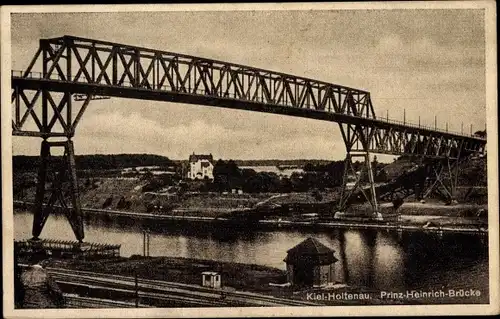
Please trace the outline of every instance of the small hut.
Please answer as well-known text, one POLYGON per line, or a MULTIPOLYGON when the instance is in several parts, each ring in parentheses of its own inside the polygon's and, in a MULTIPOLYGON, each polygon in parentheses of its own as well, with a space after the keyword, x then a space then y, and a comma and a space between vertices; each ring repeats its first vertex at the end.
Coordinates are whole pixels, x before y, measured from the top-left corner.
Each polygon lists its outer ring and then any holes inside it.
POLYGON ((284 260, 287 265, 287 279, 293 286, 304 286, 319 287, 334 283, 335 277, 334 264, 337 260, 334 255, 334 251, 315 239, 309 237, 301 243, 287 251, 287 256, 284 260))
POLYGON ((215 288, 221 288, 221 276, 217 272, 213 272, 207 271, 206 272, 202 272, 202 286, 206 287, 215 288))

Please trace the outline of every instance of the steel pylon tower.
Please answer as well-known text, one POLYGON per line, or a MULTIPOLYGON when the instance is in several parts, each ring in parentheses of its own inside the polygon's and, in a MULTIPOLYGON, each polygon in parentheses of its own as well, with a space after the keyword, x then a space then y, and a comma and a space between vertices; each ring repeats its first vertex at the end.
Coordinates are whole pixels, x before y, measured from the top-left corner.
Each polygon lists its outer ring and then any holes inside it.
MULTIPOLYGON (((344 162, 344 168, 343 183, 338 206, 339 211, 344 211, 348 205, 348 200, 358 190, 366 200, 372 206, 372 217, 375 219, 381 219, 375 186, 374 175, 371 163, 370 154, 370 139, 369 134, 373 134, 370 129, 361 125, 339 123, 340 129, 347 153, 344 162), (361 158, 362 168, 361 172, 356 171, 354 165, 353 158, 361 158), (365 177, 368 179, 368 187, 364 189, 363 184, 365 177), (354 185, 349 186, 349 177, 354 178, 354 185)), ((361 116, 376 119, 375 114, 369 94, 361 99, 349 94, 345 100, 348 115, 361 116)))
POLYGON ((43 140, 41 144, 40 162, 34 209, 33 211, 34 215, 32 233, 34 239, 38 239, 50 213, 59 208, 66 216, 78 241, 82 242, 84 238, 84 233, 83 218, 80 203, 74 153, 73 141, 70 139, 60 142, 54 142, 43 140), (63 148, 64 152, 62 159, 58 164, 51 157, 51 148, 63 148), (53 173, 49 182, 48 179, 49 171, 53 173), (45 203, 46 192, 49 196, 48 201, 45 203), (52 185, 47 189, 48 182, 52 185), (68 204, 68 196, 71 200, 68 204))

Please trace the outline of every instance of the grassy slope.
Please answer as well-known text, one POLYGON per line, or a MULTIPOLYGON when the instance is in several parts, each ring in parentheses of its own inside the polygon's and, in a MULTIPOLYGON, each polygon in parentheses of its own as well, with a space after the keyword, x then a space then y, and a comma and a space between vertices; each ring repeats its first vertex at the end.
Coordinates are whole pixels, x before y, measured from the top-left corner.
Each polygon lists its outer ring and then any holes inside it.
POLYGON ((72 261, 53 261, 51 266, 58 267, 64 266, 69 268, 81 270, 122 275, 127 276, 133 276, 137 272, 138 277, 152 279, 190 284, 201 285, 201 273, 205 271, 215 271, 221 273, 222 284, 227 287, 231 287, 237 290, 257 292, 271 292, 274 288, 268 283, 284 283, 286 280, 286 273, 280 269, 257 265, 226 262, 175 257, 146 257, 134 256, 130 258, 120 258, 113 260, 107 260, 80 262, 72 261))

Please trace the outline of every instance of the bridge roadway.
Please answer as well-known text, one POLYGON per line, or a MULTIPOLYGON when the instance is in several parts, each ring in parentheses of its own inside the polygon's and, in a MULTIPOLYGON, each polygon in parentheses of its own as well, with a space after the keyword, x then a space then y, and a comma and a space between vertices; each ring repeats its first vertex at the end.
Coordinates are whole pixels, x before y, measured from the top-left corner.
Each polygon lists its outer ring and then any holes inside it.
MULTIPOLYGON (((140 298, 154 300, 158 302, 181 304, 185 306, 198 306, 202 307, 217 306, 317 306, 318 304, 311 302, 281 298, 249 292, 235 291, 229 291, 225 289, 214 289, 195 285, 138 278, 138 294, 140 298)), ((135 295, 135 278, 124 276, 59 268, 47 267, 47 270, 52 279, 61 286, 69 286, 73 288, 79 287, 85 290, 104 290, 128 295, 133 298, 135 295)), ((20 265, 25 267, 28 265, 20 265)))
POLYGON ((72 136, 78 123, 90 100, 97 96, 163 101, 220 107, 302 117, 339 123, 348 152, 352 150, 370 151, 376 153, 399 155, 408 153, 430 157, 458 157, 460 152, 483 152, 487 140, 476 136, 376 117, 370 94, 366 91, 289 74, 211 59, 111 42, 65 35, 58 38, 40 40, 40 45, 28 68, 22 71, 13 71, 11 79, 13 91, 12 100, 15 111, 13 123, 13 135, 19 135, 47 137, 54 136, 72 136), (81 111, 75 118, 71 103, 71 96, 76 94, 85 96, 81 111), (22 129, 28 118, 32 118, 38 127, 38 132, 22 129), (42 117, 36 114, 35 104, 41 101, 42 117), (42 72, 34 72, 33 65, 42 65, 42 72), (64 131, 55 131, 55 123, 59 123, 64 131), (58 102, 55 96, 57 92, 65 94, 58 102), (28 99, 27 91, 35 92, 32 100, 28 99))
MULTIPOLYGON (((285 106, 268 102, 254 101, 235 98, 215 96, 208 94, 189 93, 165 90, 154 90, 146 88, 107 85, 90 83, 12 76, 12 86, 34 91, 43 90, 48 90, 52 92, 67 92, 125 98, 183 103, 252 111, 299 117, 334 122, 341 124, 355 125, 351 128, 353 134, 359 137, 360 133, 355 130, 370 128, 374 129, 372 134, 363 137, 369 141, 372 152, 384 154, 398 155, 405 154, 404 142, 408 143, 412 140, 423 142, 423 138, 428 137, 437 139, 430 144, 436 144, 443 139, 443 150, 454 141, 463 141, 468 142, 465 150, 481 151, 487 141, 480 137, 442 130, 419 125, 386 119, 369 117, 302 107, 285 106), (390 145, 381 145, 385 142, 390 145)), ((27 136, 40 136, 39 132, 24 131, 15 129, 12 135, 27 136)), ((66 136, 66 132, 51 132, 51 136, 66 136)), ((438 149, 436 154, 428 153, 428 157, 441 157, 438 149)), ((459 148, 458 144, 453 147, 459 148)))
POLYGON ((211 94, 188 93, 169 90, 164 87, 158 90, 154 90, 146 88, 130 87, 123 85, 117 86, 94 83, 37 78, 33 78, 31 73, 28 77, 12 76, 12 86, 32 90, 42 89, 57 92, 67 92, 107 96, 114 97, 193 104, 252 111, 300 117, 319 120, 358 125, 383 129, 403 130, 409 133, 418 132, 424 135, 433 134, 438 134, 444 137, 465 138, 484 143, 485 139, 475 136, 462 134, 415 124, 381 118, 373 118, 306 108, 301 108, 290 106, 285 106, 268 102, 254 101, 236 98, 215 96, 211 94))

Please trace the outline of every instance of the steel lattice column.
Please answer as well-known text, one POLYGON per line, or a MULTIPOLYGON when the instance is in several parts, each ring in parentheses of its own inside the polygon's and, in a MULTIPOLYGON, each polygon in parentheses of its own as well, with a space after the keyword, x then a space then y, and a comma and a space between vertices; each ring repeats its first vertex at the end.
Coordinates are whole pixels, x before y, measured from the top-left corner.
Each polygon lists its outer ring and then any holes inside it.
POLYGON ((380 218, 378 203, 375 189, 373 172, 370 160, 370 153, 366 152, 362 153, 358 152, 354 153, 348 152, 344 164, 344 170, 343 183, 338 208, 340 211, 344 211, 350 204, 350 200, 354 195, 363 196, 370 204, 372 207, 374 217, 380 218), (354 166, 353 158, 358 158, 362 158, 363 168, 361 174, 358 174, 354 166), (353 176, 355 180, 353 185, 349 187, 349 176, 353 176), (362 184, 366 175, 368 179, 368 187, 363 187, 362 184))
POLYGON ((436 193, 450 202, 456 200, 456 192, 458 181, 458 175, 460 171, 461 164, 463 163, 464 159, 458 159, 454 160, 449 158, 447 159, 437 160, 428 165, 428 173, 427 184, 423 193, 423 198, 429 197, 432 193, 436 193))
POLYGON ((33 226, 32 231, 33 239, 37 240, 41 233, 48 217, 55 209, 61 209, 67 218, 78 241, 82 242, 84 238, 84 230, 81 206, 79 198, 78 186, 75 163, 73 142, 70 140, 59 142, 50 142, 44 139, 41 144, 40 162, 35 200, 33 226), (53 147, 64 147, 64 154, 61 162, 54 165, 56 161, 51 157, 50 150, 53 147), (50 188, 46 189, 49 165, 54 173, 50 188), (68 194, 70 198, 71 206, 68 205, 67 198, 68 194), (46 193, 50 194, 46 203, 45 201, 46 193))
POLYGON ((371 133, 368 128, 364 128, 360 125, 342 124, 338 123, 340 128, 347 152, 345 162, 343 184, 341 194, 339 201, 339 210, 344 211, 347 207, 351 198, 357 191, 363 195, 372 206, 373 216, 376 219, 381 219, 382 217, 379 211, 377 196, 375 188, 374 177, 370 160, 370 152, 369 137, 371 133), (358 175, 353 165, 352 157, 359 157, 363 158, 363 163, 364 169, 361 170, 367 174, 368 180, 368 187, 363 187, 363 174, 358 175), (348 182, 349 174, 355 177, 355 183, 352 188, 348 188, 348 182))

